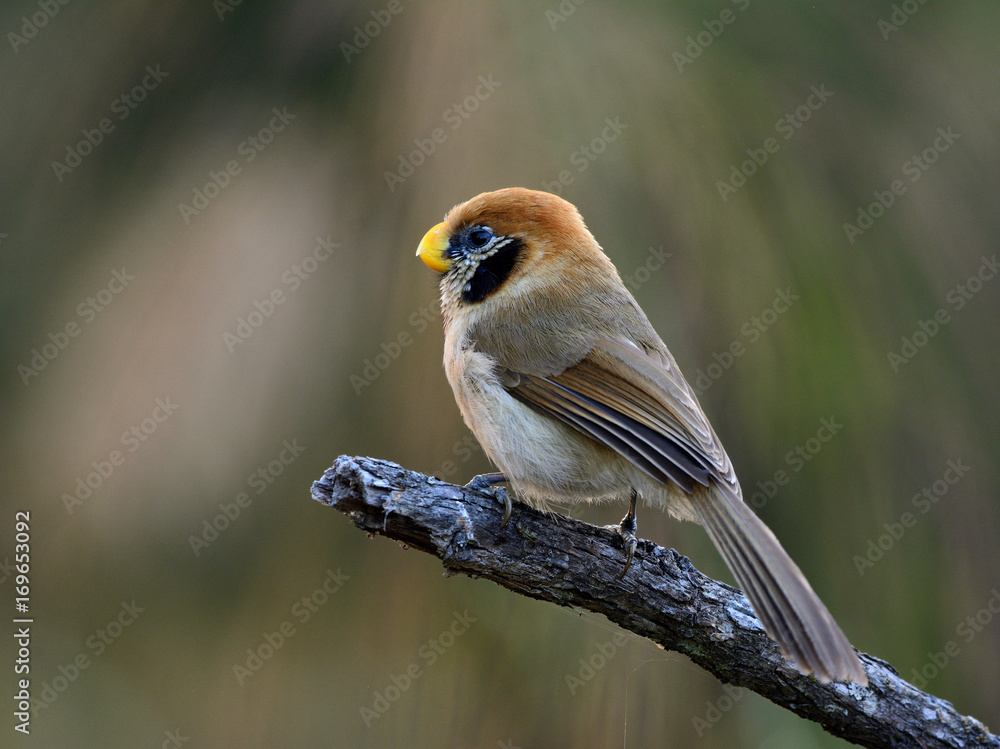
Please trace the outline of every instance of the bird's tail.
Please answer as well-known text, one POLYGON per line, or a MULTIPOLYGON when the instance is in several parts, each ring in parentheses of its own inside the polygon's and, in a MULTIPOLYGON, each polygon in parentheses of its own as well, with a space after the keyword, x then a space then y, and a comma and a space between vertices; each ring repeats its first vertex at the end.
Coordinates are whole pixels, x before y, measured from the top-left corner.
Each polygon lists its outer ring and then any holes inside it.
POLYGON ((813 673, 820 682, 848 681, 867 685, 867 677, 856 652, 797 566, 783 549, 774 535, 734 491, 725 486, 717 484, 693 503, 708 534, 746 594, 768 633, 803 673, 813 673))

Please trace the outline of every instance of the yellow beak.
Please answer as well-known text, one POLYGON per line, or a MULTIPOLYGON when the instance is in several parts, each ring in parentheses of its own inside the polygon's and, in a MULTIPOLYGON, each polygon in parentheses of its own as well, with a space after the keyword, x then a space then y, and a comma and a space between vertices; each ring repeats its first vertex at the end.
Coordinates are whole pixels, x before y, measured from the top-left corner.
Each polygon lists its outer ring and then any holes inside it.
POLYGON ((449 241, 446 224, 442 222, 431 228, 424 236, 418 246, 416 254, 429 268, 443 274, 451 266, 451 260, 445 256, 449 241))

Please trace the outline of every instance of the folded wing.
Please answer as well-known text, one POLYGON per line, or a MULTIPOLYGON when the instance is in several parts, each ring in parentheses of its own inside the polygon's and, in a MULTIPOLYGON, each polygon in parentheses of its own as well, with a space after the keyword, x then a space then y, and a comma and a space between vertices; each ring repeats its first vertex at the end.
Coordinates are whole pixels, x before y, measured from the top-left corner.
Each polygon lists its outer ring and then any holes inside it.
POLYGON ((740 491, 730 462, 683 376, 670 356, 645 351, 629 341, 601 339, 582 361, 554 376, 543 377, 522 373, 507 372, 508 392, 517 399, 556 418, 620 453, 657 481, 676 483, 690 494, 696 484, 708 486, 711 478, 725 483, 740 491))

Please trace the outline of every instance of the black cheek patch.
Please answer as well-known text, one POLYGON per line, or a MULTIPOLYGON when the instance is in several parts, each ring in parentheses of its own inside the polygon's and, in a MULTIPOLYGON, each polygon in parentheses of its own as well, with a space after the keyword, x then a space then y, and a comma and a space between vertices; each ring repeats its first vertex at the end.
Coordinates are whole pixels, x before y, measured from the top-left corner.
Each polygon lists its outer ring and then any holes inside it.
POLYGON ((518 263, 523 249, 523 242, 518 239, 513 239, 493 255, 481 261, 462 292, 462 299, 467 303, 473 303, 480 302, 500 288, 508 278, 518 263))

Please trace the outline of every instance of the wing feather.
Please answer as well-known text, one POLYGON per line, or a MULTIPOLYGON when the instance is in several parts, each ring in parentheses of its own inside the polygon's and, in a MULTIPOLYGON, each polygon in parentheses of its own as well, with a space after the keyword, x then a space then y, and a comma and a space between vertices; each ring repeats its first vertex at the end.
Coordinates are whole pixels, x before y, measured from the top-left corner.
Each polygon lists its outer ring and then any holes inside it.
POLYGON ((689 386, 669 355, 649 354, 631 342, 601 339, 582 360, 558 374, 546 377, 517 372, 507 372, 504 380, 511 395, 530 406, 543 411, 621 454, 654 479, 673 482, 691 494, 696 483, 708 487, 710 479, 721 480, 739 489, 731 465, 689 386))
POLYGON ((686 453, 654 430, 607 405, 583 395, 550 379, 521 375, 519 386, 510 392, 522 401, 542 409, 626 457, 650 476, 659 481, 672 481, 682 486, 686 491, 691 492, 694 480, 707 486, 708 472, 691 459, 686 453))

